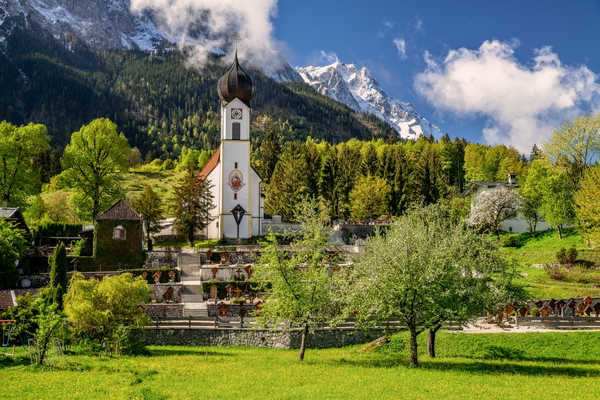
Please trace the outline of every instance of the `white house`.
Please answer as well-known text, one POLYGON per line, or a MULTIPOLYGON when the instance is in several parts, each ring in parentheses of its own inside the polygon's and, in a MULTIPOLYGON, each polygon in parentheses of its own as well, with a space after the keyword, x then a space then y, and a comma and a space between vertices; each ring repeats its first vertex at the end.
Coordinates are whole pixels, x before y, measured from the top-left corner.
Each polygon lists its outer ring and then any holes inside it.
MULTIPOLYGON (((520 187, 518 183, 516 183, 516 176, 513 174, 509 174, 508 178, 508 182, 473 182, 469 184, 463 193, 463 195, 471 195, 471 210, 472 210, 477 201, 478 196, 482 193, 486 191, 500 186, 504 186, 515 190, 520 187)), ((529 225, 526 218, 519 211, 515 216, 507 219, 502 222, 500 229, 507 232, 520 233, 529 232, 529 225)), ((537 222, 536 231, 544 231, 552 228, 542 219, 537 222)))
POLYGON ((250 102, 253 92, 252 80, 239 64, 236 51, 233 64, 218 81, 218 93, 221 100, 221 143, 217 150, 200 172, 201 177, 208 180, 212 186, 213 199, 216 205, 211 214, 214 219, 208 226, 207 235, 209 239, 247 239, 260 234, 263 217, 263 200, 260 193, 261 178, 250 165, 250 102))

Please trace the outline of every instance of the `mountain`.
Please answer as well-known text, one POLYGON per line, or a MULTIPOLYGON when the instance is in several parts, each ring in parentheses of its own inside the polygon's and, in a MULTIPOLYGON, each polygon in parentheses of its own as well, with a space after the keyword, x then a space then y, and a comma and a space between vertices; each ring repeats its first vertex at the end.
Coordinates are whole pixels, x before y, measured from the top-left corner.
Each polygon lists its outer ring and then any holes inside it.
POLYGON ((166 43, 166 39, 156 27, 149 12, 134 16, 130 11, 130 0, 0 0, 0 41, 9 34, 8 26, 2 27, 4 21, 10 18, 17 19, 22 19, 27 27, 34 26, 49 33, 59 42, 68 43, 75 38, 96 49, 125 49, 152 50, 166 43))
POLYGON ((412 104, 393 99, 382 89, 366 67, 359 68, 353 64, 347 64, 338 61, 326 66, 315 66, 295 67, 297 71, 304 81, 320 93, 345 104, 355 110, 374 114, 388 123, 397 130, 400 137, 406 139, 415 139, 422 135, 439 135, 441 132, 439 128, 417 113, 412 104))

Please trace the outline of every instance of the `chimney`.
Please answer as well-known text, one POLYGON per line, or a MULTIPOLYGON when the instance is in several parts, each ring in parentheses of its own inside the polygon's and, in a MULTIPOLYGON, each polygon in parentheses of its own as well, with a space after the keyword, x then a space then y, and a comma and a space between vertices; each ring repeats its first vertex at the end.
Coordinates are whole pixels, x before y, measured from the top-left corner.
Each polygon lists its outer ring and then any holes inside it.
POLYGON ((509 173, 508 176, 508 184, 516 184, 516 174, 512 173, 509 173))

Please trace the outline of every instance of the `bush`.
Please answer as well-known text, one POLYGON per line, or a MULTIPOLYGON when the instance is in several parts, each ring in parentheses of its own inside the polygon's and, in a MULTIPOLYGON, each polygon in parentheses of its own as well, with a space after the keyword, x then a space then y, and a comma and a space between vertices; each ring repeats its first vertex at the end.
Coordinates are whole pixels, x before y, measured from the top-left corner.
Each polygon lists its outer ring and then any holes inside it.
POLYGON ((563 269, 560 265, 550 264, 545 264, 544 268, 548 274, 551 279, 560 280, 565 280, 566 276, 566 275, 563 269))
POLYGON ((564 248, 561 248, 556 254, 557 261, 561 264, 573 264, 577 261, 578 253, 575 247, 572 247, 568 249, 568 250, 564 248))
POLYGON ((502 247, 516 247, 514 248, 520 247, 519 242, 516 236, 508 235, 506 235, 501 237, 500 243, 502 247))
POLYGON ((149 323, 149 319, 140 307, 149 300, 149 288, 145 281, 140 278, 134 279, 132 275, 127 273, 117 276, 109 276, 100 281, 94 279, 86 280, 82 274, 76 272, 70 281, 69 290, 64 299, 64 308, 76 337, 102 341, 109 343, 114 343, 117 337, 118 348, 127 347, 120 335, 124 334, 118 331, 120 327, 141 328, 149 323))
POLYGON ((571 248, 567 250, 566 254, 568 263, 571 264, 575 263, 577 261, 578 253, 575 247, 571 247, 571 248))
POLYGON ((533 307, 530 311, 530 316, 534 317, 538 317, 540 314, 539 309, 537 307, 533 307))
POLYGON ((137 331, 124 327, 119 327, 114 331, 112 336, 109 340, 105 342, 106 344, 105 350, 111 354, 126 355, 146 355, 150 352, 146 349, 146 344, 137 331))
POLYGON ((232 304, 237 304, 242 305, 246 303, 246 299, 242 297, 235 297, 231 299, 232 304))

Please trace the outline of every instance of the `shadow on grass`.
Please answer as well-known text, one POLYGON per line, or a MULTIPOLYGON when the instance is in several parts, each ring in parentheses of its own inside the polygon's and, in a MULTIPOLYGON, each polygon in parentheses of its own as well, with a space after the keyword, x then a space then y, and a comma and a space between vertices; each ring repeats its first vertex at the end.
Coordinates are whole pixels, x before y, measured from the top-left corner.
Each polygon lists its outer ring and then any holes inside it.
POLYGON ((190 349, 168 348, 150 348, 148 356, 152 357, 157 356, 177 356, 188 355, 217 357, 229 357, 233 356, 233 354, 214 351, 213 350, 197 349, 190 349))
POLYGON ((470 355, 462 356, 465 358, 487 360, 502 360, 521 361, 542 362, 565 363, 587 364, 589 365, 600 364, 600 360, 552 357, 540 356, 527 356, 524 351, 500 346, 489 346, 483 356, 476 356, 470 355))
POLYGON ((0 369, 4 368, 13 367, 17 366, 30 365, 30 361, 28 357, 22 356, 10 357, 4 356, 0 356, 0 369))
MULTIPOLYGON (((457 371, 478 374, 504 374, 529 375, 584 377, 600 377, 600 370, 581 367, 569 366, 543 365, 535 365, 521 364, 517 362, 479 361, 454 361, 442 358, 435 361, 428 359, 420 359, 419 363, 422 370, 457 371)), ((336 366, 349 366, 367 368, 382 368, 409 367, 409 362, 407 358, 395 358, 370 359, 366 360, 353 360, 343 359, 330 361, 329 363, 336 366)))

